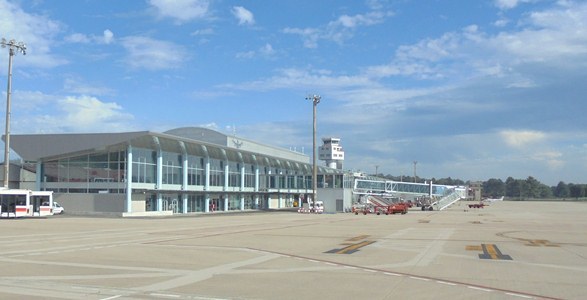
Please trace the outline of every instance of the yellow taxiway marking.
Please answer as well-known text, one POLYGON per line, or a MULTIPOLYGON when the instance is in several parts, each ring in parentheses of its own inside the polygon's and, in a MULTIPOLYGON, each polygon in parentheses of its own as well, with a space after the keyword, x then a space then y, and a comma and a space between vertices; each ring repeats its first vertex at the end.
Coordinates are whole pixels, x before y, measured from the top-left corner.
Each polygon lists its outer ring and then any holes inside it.
POLYGON ((467 245, 466 248, 466 250, 471 251, 481 251, 483 250, 481 246, 482 245, 467 245))
MULTIPOLYGON (((496 248, 494 244, 487 244, 485 245, 485 250, 484 252, 492 259, 497 259, 498 257, 498 252, 497 254, 496 248)), ((483 245, 482 247, 483 249, 483 245)))
POLYGON ((365 239, 369 237, 369 235, 362 235, 354 237, 353 237, 346 240, 347 241, 357 241, 365 239))
POLYGON ((352 244, 343 248, 339 249, 333 249, 326 252, 324 253, 343 254, 351 254, 357 251, 361 248, 371 244, 375 242, 376 241, 363 241, 358 243, 352 244))
POLYGON ((479 254, 479 258, 484 259, 508 260, 512 260, 511 256, 502 254, 501 252, 495 244, 483 244, 479 245, 470 245, 466 246, 465 250, 478 251, 483 251, 483 253, 479 254))
POLYGON ((348 246, 333 253, 340 254, 348 254, 356 252, 357 250, 358 249, 368 245, 374 243, 374 241, 364 241, 362 242, 348 246))
POLYGON ((528 243, 525 244, 528 246, 538 246, 555 247, 559 247, 559 245, 557 244, 551 243, 550 241, 546 240, 524 240, 528 243))

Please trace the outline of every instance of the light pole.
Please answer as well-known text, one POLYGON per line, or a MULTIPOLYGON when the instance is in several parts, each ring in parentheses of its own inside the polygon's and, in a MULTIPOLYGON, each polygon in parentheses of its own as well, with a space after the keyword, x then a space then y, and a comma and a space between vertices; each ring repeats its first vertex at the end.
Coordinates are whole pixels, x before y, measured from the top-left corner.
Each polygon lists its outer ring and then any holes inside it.
POLYGON ((416 180, 417 176, 416 169, 417 161, 413 161, 414 169, 414 183, 418 182, 417 181, 417 178, 416 180))
POLYGON ((9 189, 9 179, 10 149, 10 135, 11 93, 12 62, 14 56, 16 52, 20 52, 24 55, 26 55, 26 45, 22 42, 17 42, 13 39, 8 41, 3 37, 0 43, 2 48, 8 47, 9 51, 8 73, 7 88, 6 116, 5 139, 4 168, 4 187, 9 189))
POLYGON ((306 100, 312 100, 313 104, 313 173, 312 177, 313 183, 312 201, 313 199, 312 208, 314 212, 316 205, 317 198, 316 200, 317 182, 317 176, 316 153, 316 108, 322 97, 318 95, 310 95, 306 97, 306 100))

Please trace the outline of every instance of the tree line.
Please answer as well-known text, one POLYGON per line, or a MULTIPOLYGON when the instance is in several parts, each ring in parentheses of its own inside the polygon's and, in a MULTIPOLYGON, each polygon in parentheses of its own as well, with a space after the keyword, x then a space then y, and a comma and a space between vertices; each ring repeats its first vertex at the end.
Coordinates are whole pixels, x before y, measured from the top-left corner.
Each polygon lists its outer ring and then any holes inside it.
MULTIPOLYGON (((507 198, 518 199, 524 199, 573 198, 582 198, 587 197, 587 184, 582 184, 566 183, 561 181, 555 186, 549 186, 542 183, 530 175, 527 179, 516 179, 509 177, 504 181, 500 179, 492 178, 481 182, 482 192, 482 197, 499 198, 503 196, 507 198)), ((428 179, 418 177, 415 181, 413 176, 402 176, 384 175, 380 174, 376 176, 389 179, 394 181, 413 182, 423 183, 432 181, 434 184, 459 186, 460 185, 468 185, 472 183, 471 181, 465 181, 458 179, 454 179, 450 177, 437 179, 434 178, 428 179)))

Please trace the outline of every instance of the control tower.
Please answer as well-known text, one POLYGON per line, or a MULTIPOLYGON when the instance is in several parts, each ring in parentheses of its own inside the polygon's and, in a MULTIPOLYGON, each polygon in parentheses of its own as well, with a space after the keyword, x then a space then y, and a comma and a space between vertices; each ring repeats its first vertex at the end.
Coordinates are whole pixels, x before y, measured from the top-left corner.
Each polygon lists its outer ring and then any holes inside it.
POLYGON ((319 149, 319 159, 325 161, 327 166, 331 168, 338 169, 343 169, 344 153, 343 149, 340 143, 340 138, 330 137, 325 137, 327 138, 322 138, 323 144, 319 149))

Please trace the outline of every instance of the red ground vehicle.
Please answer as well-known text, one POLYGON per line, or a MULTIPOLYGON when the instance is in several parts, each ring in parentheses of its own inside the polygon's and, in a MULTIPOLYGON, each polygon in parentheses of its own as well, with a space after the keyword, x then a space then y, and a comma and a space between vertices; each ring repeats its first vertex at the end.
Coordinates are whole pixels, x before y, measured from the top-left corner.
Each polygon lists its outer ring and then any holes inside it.
POLYGON ((403 214, 407 213, 412 204, 404 201, 400 197, 385 198, 375 195, 366 195, 357 203, 352 206, 352 211, 356 216, 360 213, 365 215, 371 213, 378 214, 376 215, 384 214, 388 215, 391 214, 396 214, 398 213, 403 214))
POLYGON ((471 208, 482 208, 486 205, 483 203, 477 203, 475 204, 469 204, 468 207, 471 208))
POLYGON ((387 215, 400 213, 401 214, 406 214, 409 207, 407 203, 401 202, 390 205, 384 206, 386 205, 367 205, 360 207, 353 208, 353 212, 357 215, 361 213, 365 215, 369 213, 374 213, 378 215, 383 214, 387 215))
POLYGON ((405 214, 408 212, 409 204, 402 202, 398 203, 388 206, 386 214, 394 214, 398 213, 405 214))

